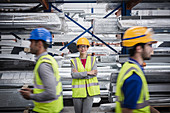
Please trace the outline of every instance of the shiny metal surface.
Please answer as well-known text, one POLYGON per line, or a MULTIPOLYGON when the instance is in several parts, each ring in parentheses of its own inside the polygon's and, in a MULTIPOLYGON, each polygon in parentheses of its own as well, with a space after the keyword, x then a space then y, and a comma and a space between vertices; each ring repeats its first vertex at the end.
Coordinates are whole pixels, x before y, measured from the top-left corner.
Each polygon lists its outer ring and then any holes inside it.
POLYGON ((56 15, 58 14, 52 13, 0 13, 0 28, 28 28, 26 29, 31 28, 35 28, 40 26, 43 27, 48 28, 50 30, 57 30, 55 31, 61 30, 61 24, 62 24, 58 16, 56 15))
MULTIPOLYGON (((0 3, 40 3, 40 0, 1 0, 0 3)), ((56 0, 48 0, 48 2, 54 2, 58 0, 56 0)))
POLYGON ((156 29, 169 29, 170 27, 170 23, 168 23, 170 20, 170 19, 166 18, 162 19, 164 18, 160 19, 161 18, 146 19, 142 19, 142 16, 141 19, 138 19, 134 20, 136 19, 130 20, 132 19, 126 20, 118 20, 118 25, 120 29, 124 30, 130 27, 135 26, 145 26, 156 29))

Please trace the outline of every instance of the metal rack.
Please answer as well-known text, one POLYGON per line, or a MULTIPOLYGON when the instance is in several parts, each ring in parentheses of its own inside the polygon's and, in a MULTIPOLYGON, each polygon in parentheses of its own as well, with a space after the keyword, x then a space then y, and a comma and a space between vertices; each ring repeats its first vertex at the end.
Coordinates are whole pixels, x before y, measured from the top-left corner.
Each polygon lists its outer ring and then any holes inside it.
MULTIPOLYGON (((114 56, 115 54, 119 54, 121 47, 116 47, 108 42, 116 43, 120 43, 121 39, 116 37, 116 34, 120 34, 124 33, 124 30, 133 25, 139 25, 153 27, 157 33, 153 36, 160 41, 170 41, 169 36, 169 15, 159 18, 163 15, 154 15, 146 16, 148 13, 144 16, 137 12, 132 12, 132 10, 154 10, 158 7, 162 10, 169 10, 169 4, 170 0, 145 0, 133 7, 127 8, 129 0, 48 0, 48 2, 44 2, 41 0, 1 0, 0 3, 2 4, 0 8, 2 13, 0 13, 0 35, 2 40, 7 37, 18 41, 0 41, 0 49, 8 47, 19 47, 24 48, 30 45, 25 43, 25 39, 27 39, 31 30, 36 27, 44 27, 53 32, 54 36, 53 42, 70 42, 67 44, 63 44, 62 48, 58 47, 53 47, 49 49, 49 52, 60 55, 64 52, 64 56, 57 59, 60 68, 59 69, 62 80, 64 92, 63 91, 64 98, 71 99, 71 80, 70 71, 71 71, 69 59, 78 56, 78 54, 66 54, 69 52, 64 49, 71 44, 84 35, 90 40, 90 43, 94 42, 99 43, 104 43, 103 45, 99 44, 93 45, 95 47, 90 47, 88 52, 89 54, 96 53, 96 55, 108 55, 106 56, 97 56, 98 75, 99 83, 101 87, 101 97, 109 98, 110 102, 113 102, 115 89, 115 81, 121 65, 127 58, 127 56, 114 56), (77 10, 63 9, 57 6, 66 3, 113 3, 110 8, 105 10, 110 10, 106 14, 96 13, 93 7, 89 7, 91 13, 87 13, 83 10, 77 10), (81 18, 84 22, 89 23, 86 27, 77 21, 81 18), (72 21, 77 27, 71 29, 72 26, 66 24, 72 21), (111 14, 120 13, 121 10, 121 19, 111 14), (130 22, 132 22, 130 26, 124 26, 130 22), (9 6, 13 6, 11 10, 9 6), (11 35, 12 32, 16 35, 11 35), (21 11, 17 8, 23 9, 21 11), (165 18, 167 21, 164 23, 165 18), (20 39, 16 38, 17 35, 20 39), (150 7, 149 4, 153 4, 150 7)), ((0 61, 1 65, 0 78, 0 96, 4 98, 0 110, 11 107, 11 109, 23 109, 27 106, 33 107, 32 102, 30 101, 26 101, 20 97, 17 90, 25 83, 29 83, 32 88, 32 72, 34 65, 34 56, 22 52, 16 55, 6 54, 0 54, 0 61), (9 101, 4 100, 9 96, 9 101), (13 101, 19 100, 17 104, 13 101)), ((168 85, 169 79, 164 79, 169 77, 169 61, 170 56, 163 53, 155 55, 152 60, 146 63, 151 63, 157 61, 156 65, 162 64, 160 66, 162 70, 155 71, 158 67, 147 67, 146 71, 148 79, 152 84, 149 85, 151 93, 152 105, 156 105, 154 101, 156 99, 169 98, 169 92, 168 85), (157 84, 160 78, 162 82, 157 84), (156 92, 162 93, 157 95, 156 92), (154 74, 158 79, 155 79, 154 74), (159 76, 163 74, 165 76, 159 76), (165 84, 161 84, 165 82, 165 84)), ((155 49, 155 51, 160 52, 161 50, 155 49)), ((168 48, 165 53, 167 54, 168 48)))

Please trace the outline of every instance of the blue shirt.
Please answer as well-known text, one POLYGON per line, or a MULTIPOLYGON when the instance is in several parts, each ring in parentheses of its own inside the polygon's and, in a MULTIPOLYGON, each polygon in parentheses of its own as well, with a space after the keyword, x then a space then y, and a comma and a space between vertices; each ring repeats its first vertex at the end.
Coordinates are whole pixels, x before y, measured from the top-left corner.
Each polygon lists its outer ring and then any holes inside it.
MULTIPOLYGON (((124 94, 124 101, 123 108, 136 109, 136 106, 138 99, 139 98, 142 86, 142 81, 140 77, 135 73, 133 73, 130 77, 126 79, 123 85, 122 90, 124 94)), ((134 63, 138 65, 142 70, 143 72, 143 67, 135 60, 131 58, 129 60, 130 63, 134 63)))

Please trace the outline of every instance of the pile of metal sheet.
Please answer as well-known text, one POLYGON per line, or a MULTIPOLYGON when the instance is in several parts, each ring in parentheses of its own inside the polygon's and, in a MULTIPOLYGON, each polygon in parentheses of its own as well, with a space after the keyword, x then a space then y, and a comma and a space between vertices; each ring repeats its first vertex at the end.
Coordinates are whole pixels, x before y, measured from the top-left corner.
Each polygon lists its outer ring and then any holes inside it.
POLYGON ((118 33, 117 20, 118 19, 114 18, 112 19, 94 19, 94 24, 93 22, 94 26, 94 33, 99 34, 113 34, 118 33))
MULTIPOLYGON (((87 52, 90 53, 95 53, 95 55, 101 56, 99 55, 103 56, 101 55, 108 56, 111 54, 116 54, 114 51, 107 47, 100 46, 96 46, 94 47, 90 47, 87 52)), ((116 47, 112 45, 109 46, 113 47, 116 51, 120 52, 118 51, 121 51, 121 47, 116 47)))
POLYGON ((160 18, 146 19, 142 19, 142 17, 139 19, 130 19, 122 20, 118 20, 118 25, 120 29, 125 30, 130 27, 135 26, 144 26, 156 29, 170 29, 170 22, 169 24, 170 19, 168 18, 160 18))
POLYGON ((14 29, 18 28, 33 29, 33 28, 42 27, 46 28, 50 30, 58 31, 61 30, 61 24, 62 24, 59 18, 56 13, 0 13, 0 28, 6 28, 11 29, 16 28, 14 29))
MULTIPOLYGON (((119 3, 123 1, 127 2, 128 1, 130 0, 97 0, 97 3, 119 3)), ((168 2, 170 0, 160 0, 162 1, 158 0, 142 0, 142 2, 148 3, 152 3, 156 2, 157 3, 164 2, 168 2)))
MULTIPOLYGON (((1 0, 0 3, 39 3, 41 1, 37 0, 1 0)), ((54 2, 59 0, 48 0, 48 2, 54 2)))

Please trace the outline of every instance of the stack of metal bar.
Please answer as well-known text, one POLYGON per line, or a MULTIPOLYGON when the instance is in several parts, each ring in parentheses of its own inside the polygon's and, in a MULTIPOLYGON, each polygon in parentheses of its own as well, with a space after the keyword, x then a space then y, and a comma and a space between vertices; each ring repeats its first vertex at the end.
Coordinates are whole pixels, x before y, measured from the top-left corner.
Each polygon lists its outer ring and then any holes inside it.
POLYGON ((10 29, 15 28, 24 28, 29 29, 39 27, 44 27, 50 30, 57 30, 55 31, 61 30, 61 22, 59 18, 56 13, 0 13, 0 28, 9 28, 7 29, 12 28, 10 29))

